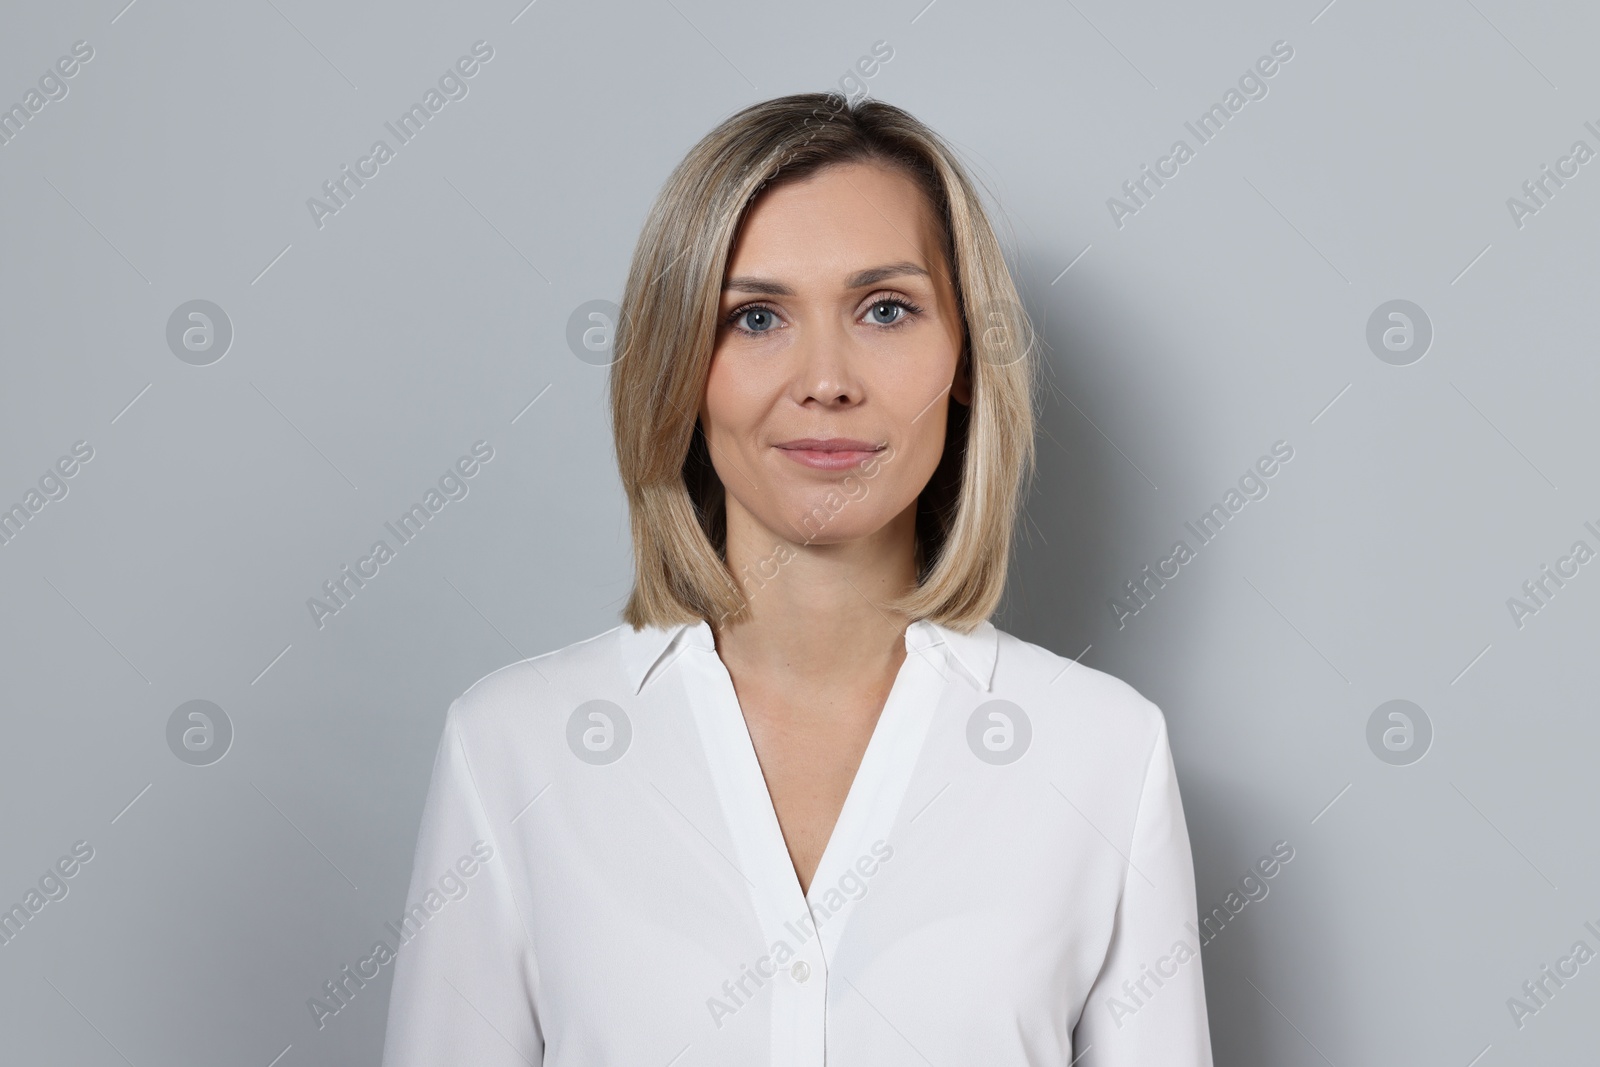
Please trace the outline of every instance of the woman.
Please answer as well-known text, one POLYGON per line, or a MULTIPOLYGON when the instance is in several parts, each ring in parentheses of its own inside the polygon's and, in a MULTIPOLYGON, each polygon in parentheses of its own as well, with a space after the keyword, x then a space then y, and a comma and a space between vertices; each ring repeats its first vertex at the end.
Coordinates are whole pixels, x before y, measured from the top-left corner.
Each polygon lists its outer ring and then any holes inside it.
POLYGON ((692 149, 661 192, 638 243, 624 294, 612 382, 613 431, 631 514, 637 578, 618 629, 487 675, 450 706, 424 812, 390 1008, 385 1065, 1046 1065, 1189 1067, 1210 1064, 1189 845, 1162 713, 1125 683, 997 630, 988 620, 1001 596, 1017 503, 1034 458, 1028 328, 995 236, 961 164, 932 132, 897 107, 809 93, 767 101, 735 114, 692 149))

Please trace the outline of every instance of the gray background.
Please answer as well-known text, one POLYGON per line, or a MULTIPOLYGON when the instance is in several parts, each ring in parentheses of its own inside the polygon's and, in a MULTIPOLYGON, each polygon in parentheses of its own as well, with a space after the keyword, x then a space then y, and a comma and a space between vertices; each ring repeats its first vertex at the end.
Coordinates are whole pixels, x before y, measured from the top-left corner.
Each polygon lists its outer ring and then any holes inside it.
POLYGON ((12 904, 80 838, 96 856, 0 955, 0 1017, 9 1061, 87 1064, 357 1064, 378 1060, 390 971, 318 1032, 304 1003, 400 914, 430 761, 448 701, 489 670, 612 627, 631 578, 625 515, 604 415, 604 372, 568 350, 567 317, 584 301, 617 298, 638 227, 669 167, 714 123, 755 99, 832 86, 881 39, 895 54, 866 85, 956 143, 999 205, 1015 272, 1047 350, 1041 457, 1002 628, 1129 680, 1167 713, 1194 845, 1200 908, 1208 911, 1278 839, 1297 855, 1204 952, 1218 1064, 1572 1064, 1594 1058, 1600 962, 1591 963, 1519 1030, 1505 1002, 1600 921, 1593 702, 1600 563, 1590 563, 1519 629, 1505 602, 1600 521, 1593 351, 1600 161, 1590 163, 1520 229, 1505 202, 1600 120, 1599 15, 1590 5, 1471 2, 980 5, 959 1, 760 7, 701 1, 315 5, 304 0, 33 4, 0 11, 0 104, 16 101, 80 38, 96 55, 0 154, 0 504, 13 504, 79 439, 96 454, 0 554, 4 722, 0 903, 12 904), (469 488, 320 631, 305 604, 480 438, 496 450, 469 488), (495 57, 339 214, 317 229, 304 203, 481 38, 495 57), (1296 53, 1216 138, 1120 229, 1105 204, 1280 39, 1296 53), (1295 458, 1122 629, 1107 602, 1280 439, 1295 458), (168 316, 193 298, 219 303, 236 332, 225 358, 202 368, 178 360, 164 340, 168 316), (237 733, 222 762, 190 767, 167 748, 167 718, 193 698, 220 704, 237 733), (1368 316, 1396 297, 1422 306, 1436 334, 1420 362, 1390 366, 1367 347, 1368 316), (1393 767, 1368 749, 1367 718, 1396 697, 1419 704, 1435 730, 1425 759, 1393 767))

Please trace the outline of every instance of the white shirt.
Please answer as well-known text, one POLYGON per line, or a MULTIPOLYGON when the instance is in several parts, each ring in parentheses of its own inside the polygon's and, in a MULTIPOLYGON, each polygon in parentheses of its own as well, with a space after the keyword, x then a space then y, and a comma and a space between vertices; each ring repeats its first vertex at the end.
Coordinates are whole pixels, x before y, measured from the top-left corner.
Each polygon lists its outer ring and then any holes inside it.
POLYGON ((1190 848, 1162 712, 1122 681, 983 624, 968 635, 922 620, 906 629, 906 654, 807 894, 802 894, 729 676, 705 621, 668 628, 620 628, 486 675, 449 706, 423 814, 405 920, 398 931, 383 1065, 745 1067, 918 1067, 987 1064, 1093 1067, 1211 1067, 1190 848))

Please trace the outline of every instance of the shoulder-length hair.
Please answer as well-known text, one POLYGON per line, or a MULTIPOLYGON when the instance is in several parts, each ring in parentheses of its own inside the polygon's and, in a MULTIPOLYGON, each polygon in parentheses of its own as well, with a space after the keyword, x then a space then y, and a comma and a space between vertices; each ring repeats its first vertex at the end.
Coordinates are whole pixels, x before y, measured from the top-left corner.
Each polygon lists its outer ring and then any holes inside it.
POLYGON ((944 250, 965 327, 963 352, 972 385, 971 406, 950 403, 944 457, 917 500, 917 587, 880 607, 966 632, 990 617, 1002 597, 1018 506, 1034 467, 1034 337, 996 236, 964 166, 939 136, 901 108, 873 100, 850 102, 834 92, 790 95, 751 105, 722 122, 691 149, 661 189, 637 241, 620 308, 610 382, 610 407, 619 469, 630 511, 636 578, 622 617, 633 628, 738 617, 749 603, 725 564, 725 498, 697 418, 716 341, 721 291, 731 245, 756 194, 840 163, 877 162, 900 168, 925 191, 944 232, 944 250))

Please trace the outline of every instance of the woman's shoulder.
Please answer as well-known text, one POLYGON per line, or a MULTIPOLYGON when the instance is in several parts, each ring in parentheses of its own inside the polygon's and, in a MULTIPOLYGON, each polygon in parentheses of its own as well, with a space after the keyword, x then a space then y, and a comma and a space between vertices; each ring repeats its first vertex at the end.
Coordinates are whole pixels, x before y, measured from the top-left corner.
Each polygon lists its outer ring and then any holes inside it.
POLYGON ((1098 729, 1126 733, 1146 742, 1165 730, 1165 718, 1159 706, 1127 681, 1111 673, 1088 665, 1085 660, 1093 645, 1070 657, 996 628, 996 658, 993 690, 1017 695, 1025 710, 1032 703, 1043 713, 1062 713, 1098 729))
POLYGON ((490 671, 467 687, 451 704, 451 712, 464 721, 480 721, 510 715, 524 716, 542 709, 563 708, 592 699, 615 699, 626 690, 627 682, 622 653, 625 626, 617 626, 550 651, 527 657, 490 671))

